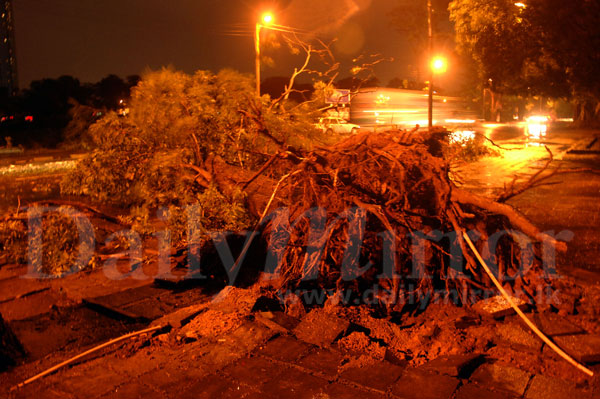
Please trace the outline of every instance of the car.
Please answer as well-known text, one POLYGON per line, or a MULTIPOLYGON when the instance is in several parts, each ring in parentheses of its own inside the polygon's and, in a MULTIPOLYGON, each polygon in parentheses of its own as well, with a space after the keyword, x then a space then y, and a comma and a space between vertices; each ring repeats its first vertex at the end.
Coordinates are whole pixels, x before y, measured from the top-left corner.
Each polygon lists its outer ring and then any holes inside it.
POLYGON ((550 117, 546 115, 532 115, 526 118, 526 123, 525 134, 529 139, 538 140, 546 136, 548 125, 550 122, 550 117))
POLYGON ((324 117, 319 119, 318 123, 314 125, 323 132, 329 134, 334 133, 346 135, 351 134, 355 134, 359 132, 360 126, 355 124, 350 123, 342 118, 334 117, 324 117))

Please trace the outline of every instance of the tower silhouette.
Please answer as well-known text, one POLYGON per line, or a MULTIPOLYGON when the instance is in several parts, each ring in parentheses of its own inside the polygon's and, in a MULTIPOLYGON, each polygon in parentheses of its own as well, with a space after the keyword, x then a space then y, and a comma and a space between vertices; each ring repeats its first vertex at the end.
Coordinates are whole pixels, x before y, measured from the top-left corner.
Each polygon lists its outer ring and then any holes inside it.
POLYGON ((0 0, 0 95, 4 94, 10 96, 16 95, 18 91, 17 62, 14 35, 13 15, 12 0, 0 0))

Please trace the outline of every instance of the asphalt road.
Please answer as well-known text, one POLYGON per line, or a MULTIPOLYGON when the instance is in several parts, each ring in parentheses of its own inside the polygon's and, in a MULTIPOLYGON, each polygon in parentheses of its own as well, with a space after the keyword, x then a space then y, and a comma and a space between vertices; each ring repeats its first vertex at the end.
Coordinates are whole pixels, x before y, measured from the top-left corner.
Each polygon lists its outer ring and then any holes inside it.
POLYGON ((548 129, 546 136, 539 139, 529 139, 525 133, 525 122, 508 124, 488 123, 483 124, 477 129, 478 133, 484 135, 502 149, 499 156, 486 157, 477 162, 461 165, 456 170, 460 176, 458 179, 468 188, 492 197, 504 189, 505 185, 510 184, 516 176, 518 180, 527 179, 545 166, 550 157, 548 149, 551 153, 554 161, 553 166, 570 156, 570 162, 585 161, 587 166, 599 157, 600 141, 599 139, 591 149, 586 148, 595 139, 600 136, 600 131, 573 129, 558 125, 552 126, 548 129), (568 153, 575 149, 584 150, 589 153, 576 156, 568 153))
POLYGON ((486 124, 483 128, 483 133, 497 144, 511 150, 503 151, 502 156, 484 158, 474 163, 463 165, 458 172, 465 187, 480 194, 495 198, 514 181, 515 185, 524 184, 537 173, 543 176, 557 170, 561 171, 578 169, 585 169, 592 172, 560 174, 546 180, 543 185, 532 188, 513 198, 508 202, 526 216, 543 231, 565 232, 570 237, 568 253, 558 256, 558 267, 561 272, 591 281, 600 281, 600 131, 569 129, 558 126, 549 129, 546 136, 540 140, 528 140, 524 132, 524 124, 486 124), (553 162, 548 165, 549 157, 546 147, 552 152, 553 162))
POLYGON ((527 123, 523 122, 515 122, 513 123, 483 123, 479 129, 486 137, 492 140, 497 144, 511 148, 525 148, 532 147, 547 146, 551 149, 553 153, 559 153, 568 149, 579 142, 584 141, 591 137, 600 133, 600 131, 595 131, 569 128, 564 124, 557 123, 549 125, 546 136, 539 139, 532 139, 527 137, 526 132, 527 123))

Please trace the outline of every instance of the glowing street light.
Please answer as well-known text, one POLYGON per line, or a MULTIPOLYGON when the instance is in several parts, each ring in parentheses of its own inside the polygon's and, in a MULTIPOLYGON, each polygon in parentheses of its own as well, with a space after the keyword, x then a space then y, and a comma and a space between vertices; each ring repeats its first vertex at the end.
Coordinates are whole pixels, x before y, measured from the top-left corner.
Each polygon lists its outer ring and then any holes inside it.
POLYGON ((526 8, 526 4, 525 4, 521 2, 518 2, 514 3, 515 6, 523 9, 526 8))
POLYGON ((274 15, 270 13, 266 13, 262 15, 261 22, 256 23, 255 40, 255 63, 256 85, 256 93, 259 98, 260 96, 260 29, 265 26, 271 25, 274 20, 274 15))
POLYGON ((429 81, 428 106, 428 127, 431 128, 433 124, 433 85, 434 75, 444 73, 447 71, 447 60, 443 57, 438 56, 433 58, 432 58, 430 66, 430 77, 429 81))
POLYGON ((445 73, 447 70, 447 61, 445 58, 441 57, 437 57, 433 58, 431 62, 431 68, 433 72, 433 73, 438 74, 445 73))
POLYGON ((262 16, 262 20, 265 25, 271 24, 272 23, 274 18, 272 14, 270 13, 266 13, 262 16))

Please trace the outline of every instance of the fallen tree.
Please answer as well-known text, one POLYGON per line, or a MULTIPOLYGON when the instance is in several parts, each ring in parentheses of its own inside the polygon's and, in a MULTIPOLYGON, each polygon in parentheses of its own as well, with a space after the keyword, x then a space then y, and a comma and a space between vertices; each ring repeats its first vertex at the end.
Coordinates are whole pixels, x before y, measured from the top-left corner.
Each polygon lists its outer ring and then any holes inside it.
POLYGON ((566 250, 566 245, 543 233, 510 206, 458 189, 448 176, 449 166, 441 155, 445 131, 437 130, 430 133, 395 131, 376 133, 366 132, 351 137, 334 146, 284 157, 290 168, 274 194, 273 209, 280 208, 267 216, 262 236, 277 259, 277 271, 282 277, 282 288, 295 290, 310 289, 344 292, 351 291, 364 300, 364 292, 372 292, 371 302, 383 304, 390 310, 400 310, 407 304, 424 304, 435 296, 453 297, 459 303, 466 303, 495 290, 490 279, 471 255, 461 234, 467 232, 505 287, 515 296, 525 296, 532 304, 548 288, 543 260, 544 246, 551 245, 560 251, 566 250))

